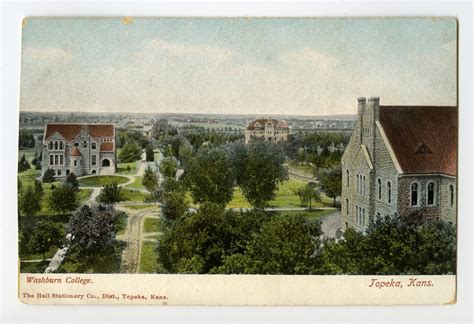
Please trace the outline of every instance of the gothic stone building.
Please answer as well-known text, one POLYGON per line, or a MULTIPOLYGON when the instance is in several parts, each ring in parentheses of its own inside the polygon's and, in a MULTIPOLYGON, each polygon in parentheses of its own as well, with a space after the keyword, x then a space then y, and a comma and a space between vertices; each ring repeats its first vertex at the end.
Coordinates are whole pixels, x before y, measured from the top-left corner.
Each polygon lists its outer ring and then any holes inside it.
POLYGON ((116 167, 115 136, 115 124, 47 124, 44 132, 42 154, 42 176, 47 169, 54 169, 56 177, 65 177, 72 171, 76 176, 95 174, 114 174, 116 167))
POLYGON ((427 106, 379 106, 379 98, 358 98, 358 121, 342 159, 341 230, 352 227, 360 231, 365 231, 370 222, 376 217, 398 214, 406 215, 419 211, 426 220, 444 220, 452 223, 456 222, 457 113, 457 107, 427 106))
POLYGON ((246 128, 245 133, 245 143, 247 144, 253 142, 251 141, 260 140, 276 142, 287 141, 289 132, 288 124, 284 121, 279 121, 270 117, 269 119, 263 118, 259 119, 249 122, 246 128))

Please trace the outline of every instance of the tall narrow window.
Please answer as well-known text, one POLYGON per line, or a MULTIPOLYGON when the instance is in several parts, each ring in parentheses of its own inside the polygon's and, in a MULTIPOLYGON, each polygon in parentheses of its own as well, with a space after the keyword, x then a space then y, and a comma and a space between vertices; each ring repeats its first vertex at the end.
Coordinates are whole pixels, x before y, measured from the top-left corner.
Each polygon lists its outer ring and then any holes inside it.
POLYGON ((364 174, 363 178, 362 189, 362 195, 365 196, 366 190, 366 177, 364 174))
POLYGON ((360 189, 359 182, 360 182, 359 179, 359 174, 357 174, 356 181, 357 190, 356 188, 357 192, 358 195, 359 193, 359 187, 360 189))
POLYGON ((58 150, 58 141, 55 141, 54 144, 54 149, 57 150, 58 150))
POLYGON ((362 226, 365 227, 366 220, 365 217, 365 208, 363 208, 362 211, 362 226))
POLYGON ((418 204, 418 200, 419 192, 418 194, 419 187, 417 183, 412 183, 411 186, 411 206, 417 206, 418 204))
POLYGON ((377 181, 377 196, 380 201, 382 198, 382 183, 380 178, 378 178, 377 181))
POLYGON ((74 165, 76 168, 77 164, 77 160, 74 160, 74 165))
POLYGON ((54 156, 52 155, 48 156, 50 157, 50 163, 48 164, 53 165, 54 165, 54 156))
POLYGON ((349 170, 346 170, 346 187, 349 187, 350 185, 350 175, 349 170))
POLYGON ((54 164, 57 165, 58 165, 58 155, 55 155, 54 158, 54 164))
POLYGON ((60 140, 59 145, 60 150, 63 150, 64 146, 63 147, 64 143, 65 142, 61 141, 60 140))
POLYGON ((435 203, 435 186, 434 182, 429 182, 427 186, 427 205, 429 206, 433 206, 435 203))
POLYGON ((49 141, 49 150, 52 150, 53 148, 53 142, 51 141, 49 141))
POLYGON ((91 147, 94 151, 96 148, 96 143, 91 143, 91 147))
POLYGON ((453 185, 449 185, 449 191, 450 203, 450 207, 453 207, 454 205, 454 187, 453 185))
POLYGON ((92 155, 92 165, 96 165, 96 155, 92 155))
POLYGON ((63 165, 63 156, 61 153, 60 158, 60 165, 63 165))
POLYGON ((392 201, 392 193, 391 182, 389 181, 387 181, 387 199, 388 203, 391 203, 392 201))
POLYGON ((349 201, 350 200, 346 199, 346 215, 350 214, 349 213, 349 201))

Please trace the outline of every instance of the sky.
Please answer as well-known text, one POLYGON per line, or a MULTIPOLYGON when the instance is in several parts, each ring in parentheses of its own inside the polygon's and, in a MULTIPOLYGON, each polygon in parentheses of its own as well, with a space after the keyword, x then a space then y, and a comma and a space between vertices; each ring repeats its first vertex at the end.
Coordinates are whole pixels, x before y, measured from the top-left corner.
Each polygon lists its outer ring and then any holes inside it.
POLYGON ((358 97, 380 97, 380 105, 456 105, 456 39, 457 27, 455 19, 443 18, 212 18, 49 18, 30 18, 24 21, 22 40, 21 94, 20 105, 22 111, 193 113, 283 115, 307 115, 356 114, 358 97))

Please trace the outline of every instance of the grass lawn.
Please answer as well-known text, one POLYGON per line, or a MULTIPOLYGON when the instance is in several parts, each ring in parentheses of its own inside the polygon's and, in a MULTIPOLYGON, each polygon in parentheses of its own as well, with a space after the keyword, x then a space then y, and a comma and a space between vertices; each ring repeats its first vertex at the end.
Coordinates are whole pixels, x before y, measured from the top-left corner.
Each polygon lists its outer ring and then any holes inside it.
POLYGON ((123 195, 124 193, 125 201, 138 201, 142 202, 145 197, 145 193, 144 193, 140 191, 127 189, 123 188, 122 191, 123 195))
POLYGON ((160 230, 160 222, 158 218, 145 218, 144 221, 143 231, 144 233, 148 233, 159 232, 160 230))
POLYGON ((278 212, 284 215, 291 216, 302 215, 308 218, 309 219, 317 219, 321 217, 326 216, 335 212, 335 210, 314 210, 308 211, 310 210, 307 210, 303 211, 292 211, 278 212))
POLYGON ((156 250, 156 242, 144 241, 142 244, 140 256, 139 273, 156 273, 158 266, 158 259, 157 261, 158 256, 156 250))
POLYGON ((20 272, 23 273, 44 273, 44 272, 49 264, 49 260, 45 262, 21 262, 20 267, 20 272))
POLYGON ((138 166, 139 161, 133 161, 135 162, 122 163, 118 163, 117 166, 117 173, 129 175, 134 174, 137 172, 138 166))
POLYGON ((78 197, 81 204, 82 204, 87 200, 88 200, 91 195, 93 191, 92 189, 80 189, 78 193, 78 197))
MULTIPOLYGON (((19 149, 18 155, 18 159, 19 161, 24 153, 26 159, 30 164, 31 165, 31 162, 34 156, 35 152, 37 152, 37 148, 32 148, 28 149, 19 149)), ((34 165, 32 165, 33 169, 34 167, 34 165)), ((39 156, 39 151, 38 154, 39 156)))
MULTIPOLYGON (((37 253, 31 252, 33 253, 25 254, 19 254, 19 256, 22 261, 25 260, 38 260, 43 259, 43 257, 42 253, 37 253)), ((45 254, 46 259, 48 259, 52 258, 58 249, 58 247, 54 246, 50 248, 45 254)))
POLYGON ((127 227, 128 215, 124 212, 120 212, 116 221, 116 231, 117 229, 116 235, 121 235, 125 233, 127 227))
POLYGON ((299 163, 292 161, 288 161, 287 164, 292 168, 308 174, 310 176, 312 176, 313 175, 314 167, 309 164, 305 163, 299 163))
POLYGON ((131 204, 123 204, 122 207, 123 207, 134 210, 139 210, 153 208, 159 208, 159 206, 154 204, 139 204, 135 205, 131 204))
POLYGON ((114 182, 114 181, 118 184, 122 184, 127 182, 130 180, 126 177, 122 176, 113 176, 109 175, 111 176, 96 176, 79 179, 79 186, 88 187, 101 187, 107 184, 110 184, 114 182))
POLYGON ((134 182, 126 186, 126 188, 132 188, 137 189, 144 188, 143 183, 142 185, 143 177, 141 176, 137 176, 134 182))

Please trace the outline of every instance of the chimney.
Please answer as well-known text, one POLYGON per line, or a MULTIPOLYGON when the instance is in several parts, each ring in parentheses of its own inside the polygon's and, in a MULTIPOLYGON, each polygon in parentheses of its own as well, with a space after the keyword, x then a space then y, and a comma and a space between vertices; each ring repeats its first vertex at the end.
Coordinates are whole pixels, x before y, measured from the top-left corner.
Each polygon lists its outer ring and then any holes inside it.
POLYGON ((366 98, 364 97, 359 97, 358 100, 358 117, 359 135, 359 143, 362 143, 363 127, 363 125, 362 118, 366 108, 366 98))
POLYGON ((379 97, 372 97, 368 99, 368 103, 367 106, 372 112, 372 116, 373 118, 372 122, 374 123, 379 120, 379 101, 380 101, 379 97))

